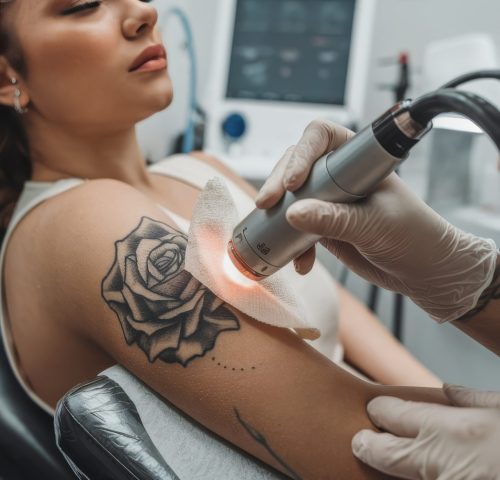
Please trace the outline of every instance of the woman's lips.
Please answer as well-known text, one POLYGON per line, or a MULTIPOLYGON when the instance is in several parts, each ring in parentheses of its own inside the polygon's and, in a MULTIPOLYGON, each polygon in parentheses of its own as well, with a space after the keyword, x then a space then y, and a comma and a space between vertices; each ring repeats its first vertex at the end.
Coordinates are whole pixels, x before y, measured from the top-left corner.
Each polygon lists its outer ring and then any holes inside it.
POLYGON ((158 59, 154 59, 150 60, 143 64, 139 67, 133 70, 130 71, 132 72, 148 72, 166 69, 167 65, 166 59, 164 58, 156 58, 158 59))
POLYGON ((156 45, 150 46, 143 50, 141 54, 135 59, 128 72, 143 71, 152 71, 156 70, 165 69, 167 64, 166 59, 166 52, 164 47, 161 43, 156 45))

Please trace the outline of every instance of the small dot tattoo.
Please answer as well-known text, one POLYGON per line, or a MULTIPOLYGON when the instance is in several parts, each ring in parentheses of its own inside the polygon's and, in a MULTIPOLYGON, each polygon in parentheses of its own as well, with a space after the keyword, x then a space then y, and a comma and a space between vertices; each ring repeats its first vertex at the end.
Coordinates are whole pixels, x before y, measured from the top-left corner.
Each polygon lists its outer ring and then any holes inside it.
MULTIPOLYGON (((239 370, 243 372, 245 371, 245 368, 242 368, 230 367, 226 365, 222 365, 224 364, 221 362, 217 362, 217 366, 222 366, 225 370, 230 369, 233 371, 239 370)), ((211 359, 214 363, 216 361, 216 357, 211 357, 211 359)), ((254 366, 248 368, 251 368, 252 370, 256 370, 256 367, 254 366)))

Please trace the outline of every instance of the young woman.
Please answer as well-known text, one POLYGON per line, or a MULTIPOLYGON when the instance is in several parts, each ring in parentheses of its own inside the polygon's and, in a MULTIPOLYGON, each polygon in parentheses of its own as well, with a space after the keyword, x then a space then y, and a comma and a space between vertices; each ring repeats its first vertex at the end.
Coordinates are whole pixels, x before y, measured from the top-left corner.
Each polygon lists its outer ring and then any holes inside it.
MULTIPOLYGON (((378 478, 378 474, 359 464, 351 454, 350 441, 354 433, 370 425, 364 407, 373 396, 388 394, 416 400, 443 401, 440 392, 423 388, 382 387, 364 382, 347 373, 288 330, 260 324, 219 299, 184 270, 187 225, 199 192, 201 173, 225 177, 235 195, 254 195, 254 190, 214 160, 203 157, 187 158, 183 174, 177 161, 166 160, 149 171, 137 143, 135 123, 167 107, 173 97, 154 7, 140 0, 13 0, 0 4, 0 164, 5 222, 10 222, 2 251, 2 327, 10 360, 21 384, 36 402, 50 412, 66 390, 118 362, 169 401, 208 428, 293 478, 378 478)), ((376 379, 388 383, 440 384, 410 357, 343 291, 348 308, 342 310, 341 336, 347 345, 347 359, 376 379)))

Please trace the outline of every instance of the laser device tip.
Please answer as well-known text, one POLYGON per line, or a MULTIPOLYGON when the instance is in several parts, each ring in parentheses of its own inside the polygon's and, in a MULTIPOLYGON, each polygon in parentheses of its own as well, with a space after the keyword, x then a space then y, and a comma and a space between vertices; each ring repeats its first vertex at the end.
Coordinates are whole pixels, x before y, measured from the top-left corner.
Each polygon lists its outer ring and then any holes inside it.
MULTIPOLYGON (((227 248, 227 256, 226 256, 229 261, 229 265, 233 267, 236 272, 253 281, 258 281, 267 277, 259 274, 253 271, 250 267, 248 267, 237 251, 232 240, 229 240, 227 248)), ((225 261, 225 267, 227 273, 234 277, 231 271, 230 273, 231 268, 226 266, 228 262, 225 261)))

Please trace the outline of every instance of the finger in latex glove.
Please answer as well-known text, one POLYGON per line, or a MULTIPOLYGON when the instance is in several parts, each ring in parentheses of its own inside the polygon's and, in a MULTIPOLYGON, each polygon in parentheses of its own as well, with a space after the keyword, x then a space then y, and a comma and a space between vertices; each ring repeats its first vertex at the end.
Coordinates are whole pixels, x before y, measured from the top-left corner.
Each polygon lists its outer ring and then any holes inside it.
POLYGON ((485 391, 477 390, 461 386, 445 384, 443 387, 443 391, 452 405, 462 407, 496 408, 500 410, 500 392, 490 391, 485 391))
POLYGON ((294 260, 294 266, 296 271, 302 275, 305 275, 311 271, 313 267, 315 262, 316 250, 315 245, 294 260))
POLYGON ((293 191, 297 190, 306 180, 314 163, 327 153, 337 149, 354 135, 353 131, 327 120, 313 120, 306 128, 298 144, 289 148, 277 164, 271 174, 262 187, 256 199, 257 208, 269 208, 275 205, 281 198, 286 190, 293 191))
POLYGON ((270 208, 273 206, 280 200, 286 191, 284 180, 284 176, 287 166, 296 146, 291 146, 286 151, 282 157, 274 167, 272 173, 261 188, 255 200, 257 208, 266 209, 270 208))
POLYGON ((489 408, 462 408, 408 401, 390 397, 379 397, 368 403, 368 413, 371 420, 385 433, 376 433, 370 430, 364 430, 355 435, 352 442, 353 452, 361 461, 384 473, 405 479, 444 480, 500 479, 500 456, 497 449, 500 444, 500 410, 489 408))

